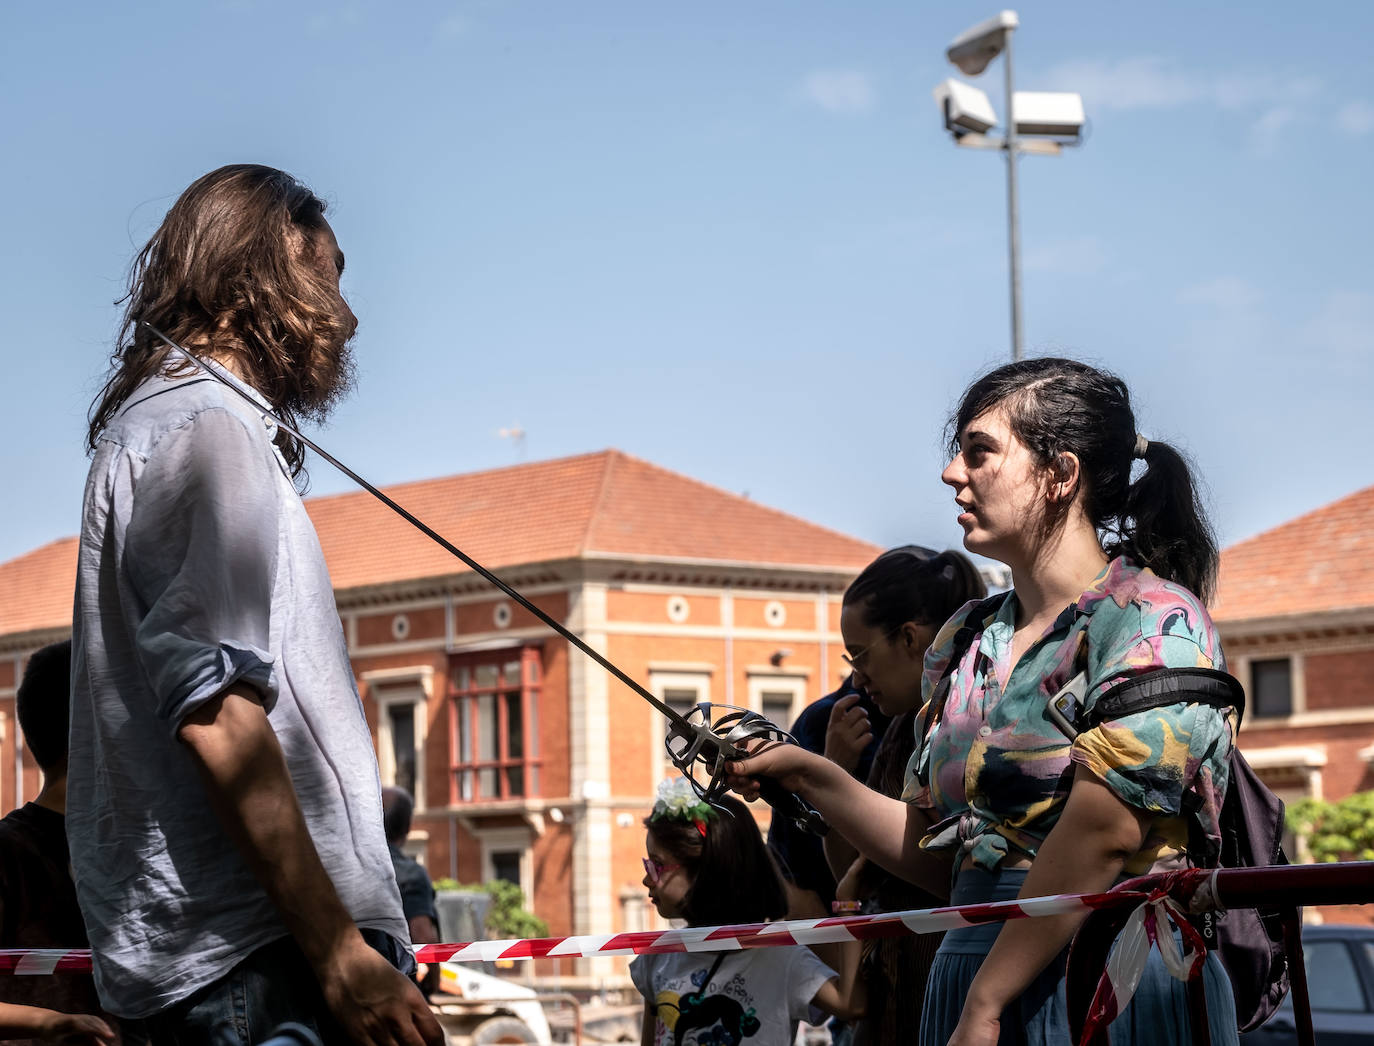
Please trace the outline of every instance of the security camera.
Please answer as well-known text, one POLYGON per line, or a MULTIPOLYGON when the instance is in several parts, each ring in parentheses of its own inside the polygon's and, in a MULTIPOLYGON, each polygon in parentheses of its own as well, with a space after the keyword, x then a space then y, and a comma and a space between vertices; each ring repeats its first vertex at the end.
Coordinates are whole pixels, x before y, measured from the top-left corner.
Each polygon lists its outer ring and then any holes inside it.
POLYGON ((992 60, 1005 48, 1006 34, 1020 25, 1016 11, 1004 10, 998 15, 963 32, 951 43, 946 53, 948 60, 967 75, 974 76, 981 74, 992 60))
POLYGON ((932 94, 943 110, 946 128, 957 137, 969 133, 983 134, 997 125, 997 117, 985 92, 973 86, 951 78, 936 86, 932 94))

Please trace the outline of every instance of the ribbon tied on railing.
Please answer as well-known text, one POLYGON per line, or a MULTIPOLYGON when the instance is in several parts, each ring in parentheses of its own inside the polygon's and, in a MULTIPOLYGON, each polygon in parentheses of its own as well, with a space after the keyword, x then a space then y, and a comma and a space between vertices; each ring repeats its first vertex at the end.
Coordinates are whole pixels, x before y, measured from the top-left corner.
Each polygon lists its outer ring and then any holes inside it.
POLYGON ((1151 948, 1157 948, 1169 975, 1183 982, 1202 975, 1207 949, 1201 935, 1189 920, 1187 913, 1170 895, 1176 884, 1175 877, 1169 876, 1147 894, 1139 906, 1131 913, 1117 939, 1090 1005, 1080 1042, 1088 1043, 1123 1011, 1135 993, 1143 976, 1151 948), (1186 951, 1181 949, 1173 931, 1176 927, 1186 946, 1186 951))

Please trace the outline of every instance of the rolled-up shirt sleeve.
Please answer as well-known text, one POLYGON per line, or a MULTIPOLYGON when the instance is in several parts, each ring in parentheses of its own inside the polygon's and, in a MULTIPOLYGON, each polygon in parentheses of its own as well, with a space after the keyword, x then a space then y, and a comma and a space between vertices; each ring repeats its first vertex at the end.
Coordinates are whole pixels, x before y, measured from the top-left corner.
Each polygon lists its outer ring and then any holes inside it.
MULTIPOLYGON (((1231 747, 1231 729, 1225 713, 1208 705, 1181 701, 1110 720, 1078 735, 1071 748, 1071 759, 1089 769, 1128 805, 1160 816, 1179 817, 1183 811, 1183 794, 1189 790, 1200 791, 1205 808, 1212 791, 1225 788, 1225 761, 1231 747)), ((1214 668, 1210 636, 1154 633, 1136 636, 1105 665, 1105 678, 1089 698, 1090 705, 1114 684, 1160 668, 1214 668)))
POLYGON ((266 432, 251 432, 246 420, 225 409, 210 409, 165 435, 150 453, 133 494, 122 565, 144 605, 134 638, 139 660, 157 702, 156 713, 175 734, 185 717, 238 681, 259 691, 269 711, 278 695, 270 644, 271 609, 278 554, 281 478, 266 432))

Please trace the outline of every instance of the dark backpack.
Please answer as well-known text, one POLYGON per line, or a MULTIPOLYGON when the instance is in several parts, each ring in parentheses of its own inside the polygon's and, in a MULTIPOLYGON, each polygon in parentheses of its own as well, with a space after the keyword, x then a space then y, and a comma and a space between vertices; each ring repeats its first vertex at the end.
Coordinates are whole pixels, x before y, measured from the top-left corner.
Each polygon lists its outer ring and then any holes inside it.
MULTIPOLYGON (((1194 920, 1209 949, 1216 951, 1228 973, 1236 1006, 1237 1025, 1243 1032, 1259 1027, 1275 1010, 1289 990, 1290 973, 1283 928, 1285 910, 1278 906, 1203 913, 1194 920)), ((1284 829, 1284 804, 1258 777, 1237 747, 1233 746, 1229 756, 1228 785, 1220 815, 1221 846, 1206 843, 1195 793, 1185 792, 1183 810, 1189 822, 1189 854, 1196 866, 1234 868, 1288 865, 1281 843, 1284 829)), ((1111 687, 1080 720, 1081 729, 1183 700, 1221 708, 1236 707, 1239 721, 1245 710, 1245 692, 1236 678, 1217 670, 1199 669, 1158 669, 1111 687)))
MULTIPOLYGON (((1208 948, 1217 952, 1231 981, 1239 1030, 1248 1031, 1260 1026, 1277 1008, 1289 989, 1289 967, 1283 934, 1284 908, 1267 907, 1203 913, 1196 921, 1208 948)), ((1284 804, 1259 778, 1234 745, 1228 757, 1228 786, 1220 815, 1221 846, 1210 845, 1202 828, 1198 797, 1185 791, 1182 812, 1189 824, 1189 856, 1196 866, 1235 868, 1289 864, 1281 844, 1284 827, 1284 804)), ((1087 712, 1079 711, 1069 730, 1062 722, 1064 715, 1050 716, 1068 736, 1132 714, 1183 701, 1237 709, 1238 724, 1245 711, 1245 691, 1233 676, 1209 669, 1156 669, 1111 687, 1087 712)), ((941 717, 955 670, 976 637, 982 622, 999 608, 1009 593, 1001 592, 982 601, 972 609, 954 639, 950 659, 926 709, 919 741, 923 748, 931 724, 941 717)))

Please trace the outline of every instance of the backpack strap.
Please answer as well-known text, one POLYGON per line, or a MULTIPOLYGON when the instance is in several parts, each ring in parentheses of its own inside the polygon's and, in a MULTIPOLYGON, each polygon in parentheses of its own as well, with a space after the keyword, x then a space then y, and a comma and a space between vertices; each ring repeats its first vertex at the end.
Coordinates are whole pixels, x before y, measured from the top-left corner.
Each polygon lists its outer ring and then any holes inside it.
MULTIPOLYGON (((1237 728, 1246 708, 1243 686, 1233 676, 1216 670, 1199 668, 1159 668, 1117 684, 1105 692, 1088 712, 1079 717, 1079 730, 1089 729, 1102 723, 1152 709, 1182 702, 1203 704, 1220 709, 1235 707, 1238 715, 1237 728)), ((1219 858, 1215 844, 1208 844, 1201 816, 1201 801, 1195 792, 1185 790, 1181 800, 1181 813, 1188 825, 1190 859, 1199 867, 1215 867, 1219 858)), ((1235 791, 1236 782, 1232 781, 1228 791, 1235 791)))
MULTIPOLYGON (((997 612, 1010 594, 1009 590, 986 598, 975 605, 965 617, 965 624, 956 632, 948 661, 923 715, 918 740, 919 753, 923 756, 931 727, 941 720, 952 682, 953 675, 982 628, 984 621, 997 612)), ((921 770, 922 760, 919 756, 916 761, 918 782, 924 787, 929 783, 929 773, 921 770)))
POLYGON ((1238 680, 1226 673, 1210 669, 1196 668, 1162 668, 1152 670, 1116 685, 1106 691, 1090 709, 1080 717, 1079 729, 1089 729, 1105 722, 1182 701, 1204 704, 1219 708, 1236 707, 1239 717, 1243 717, 1245 706, 1245 693, 1238 680))

